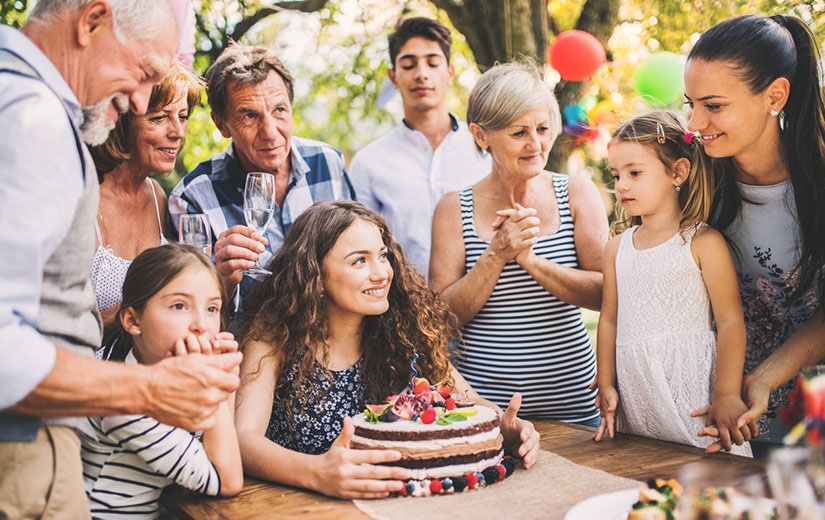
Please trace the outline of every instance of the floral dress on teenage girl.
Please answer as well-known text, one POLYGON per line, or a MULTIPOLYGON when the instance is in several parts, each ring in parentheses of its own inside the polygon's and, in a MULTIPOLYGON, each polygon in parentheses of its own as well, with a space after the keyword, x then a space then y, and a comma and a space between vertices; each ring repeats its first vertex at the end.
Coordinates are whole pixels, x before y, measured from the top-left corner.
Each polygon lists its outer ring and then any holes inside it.
POLYGON ((343 371, 330 371, 331 378, 325 376, 322 366, 316 362, 314 366, 315 372, 311 377, 317 382, 315 388, 307 379, 303 382, 302 389, 307 398, 306 403, 294 402, 288 412, 285 406, 285 397, 298 394, 294 382, 297 371, 297 365, 288 373, 286 385, 275 393, 271 416, 265 437, 288 449, 309 454, 321 454, 327 452, 341 431, 343 418, 363 412, 365 404, 365 386, 362 372, 363 360, 359 360, 355 365, 343 371))

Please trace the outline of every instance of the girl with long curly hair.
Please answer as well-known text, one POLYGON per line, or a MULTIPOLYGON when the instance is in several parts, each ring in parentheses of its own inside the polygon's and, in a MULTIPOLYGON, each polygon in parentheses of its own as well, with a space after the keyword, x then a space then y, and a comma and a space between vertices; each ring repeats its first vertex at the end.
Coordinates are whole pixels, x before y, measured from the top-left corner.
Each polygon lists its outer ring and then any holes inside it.
MULTIPOLYGON (((477 402, 497 408, 477 395, 449 362, 448 344, 459 335, 456 318, 411 265, 394 239, 383 217, 354 201, 325 201, 314 204, 293 223, 280 250, 268 268, 274 273, 259 283, 247 297, 240 330, 245 357, 241 370, 236 422, 246 474, 255 477, 314 490, 330 496, 353 498, 382 497, 399 488, 408 476, 406 469, 377 464, 400 460, 400 453, 392 450, 351 450, 348 444, 355 430, 349 417, 361 412, 367 402, 383 402, 387 395, 399 393, 410 383, 413 358, 420 375, 434 382, 448 380, 477 402)), ((501 420, 505 446, 524 459, 525 468, 533 464, 538 454, 538 435, 532 424, 516 417, 522 399, 517 393, 501 420)))

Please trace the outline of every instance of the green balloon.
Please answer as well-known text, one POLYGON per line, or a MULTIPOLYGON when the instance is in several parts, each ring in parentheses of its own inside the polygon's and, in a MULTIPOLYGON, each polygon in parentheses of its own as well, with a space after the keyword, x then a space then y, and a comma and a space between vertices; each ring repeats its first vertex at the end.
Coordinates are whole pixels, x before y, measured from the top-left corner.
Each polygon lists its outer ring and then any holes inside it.
POLYGON ((673 104, 684 92, 684 57, 668 52, 660 52, 652 55, 639 66, 634 76, 634 90, 649 103, 654 106, 661 107, 673 104))

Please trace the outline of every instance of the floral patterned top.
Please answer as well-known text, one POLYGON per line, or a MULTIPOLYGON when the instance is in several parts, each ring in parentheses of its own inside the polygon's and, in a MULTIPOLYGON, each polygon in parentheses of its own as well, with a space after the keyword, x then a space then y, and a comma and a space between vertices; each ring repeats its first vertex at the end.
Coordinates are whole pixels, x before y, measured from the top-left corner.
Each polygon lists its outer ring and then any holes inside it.
POLYGON ((343 371, 331 371, 331 379, 324 374, 323 366, 316 362, 315 367, 316 373, 313 378, 318 384, 316 389, 306 379, 302 385, 303 390, 309 397, 306 403, 293 403, 291 416, 286 412, 284 396, 295 394, 297 390, 294 382, 297 371, 297 365, 292 367, 287 377, 286 385, 274 396, 272 412, 266 434, 267 438, 288 449, 309 454, 321 454, 326 452, 341 432, 343 417, 356 415, 364 410, 366 390, 362 372, 363 360, 359 360, 355 365, 343 371))
MULTIPOLYGON (((790 299, 798 284, 798 277, 794 270, 798 261, 801 242, 792 185, 789 180, 778 184, 766 186, 738 185, 745 200, 737 218, 725 232, 734 244, 732 249, 742 300, 748 337, 744 372, 749 373, 779 347, 805 322, 812 316, 818 307, 818 284, 813 284, 796 302, 790 299)), ((769 430, 769 422, 776 422, 776 411, 786 404, 786 393, 794 384, 790 381, 772 393, 767 413, 760 421, 760 432, 769 430)))

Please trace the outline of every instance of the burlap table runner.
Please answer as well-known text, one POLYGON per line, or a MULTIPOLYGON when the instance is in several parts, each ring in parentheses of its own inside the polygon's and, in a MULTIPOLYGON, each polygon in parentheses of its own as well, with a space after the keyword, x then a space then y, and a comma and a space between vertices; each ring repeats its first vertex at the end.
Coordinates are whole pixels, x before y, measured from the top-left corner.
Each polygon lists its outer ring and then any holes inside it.
POLYGON ((491 518, 546 519, 563 520, 566 513, 572 506, 589 497, 609 492, 640 487, 642 483, 576 464, 561 456, 547 451, 541 451, 536 465, 529 470, 517 469, 510 477, 487 488, 454 494, 425 497, 400 497, 377 500, 354 500, 354 504, 363 512, 377 520, 414 519, 436 520, 442 518, 476 520, 491 518))

